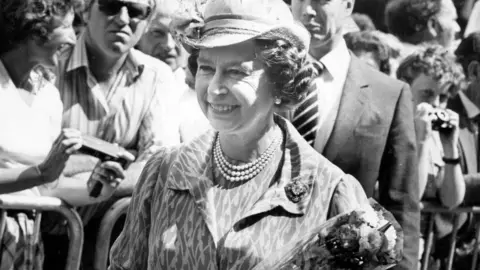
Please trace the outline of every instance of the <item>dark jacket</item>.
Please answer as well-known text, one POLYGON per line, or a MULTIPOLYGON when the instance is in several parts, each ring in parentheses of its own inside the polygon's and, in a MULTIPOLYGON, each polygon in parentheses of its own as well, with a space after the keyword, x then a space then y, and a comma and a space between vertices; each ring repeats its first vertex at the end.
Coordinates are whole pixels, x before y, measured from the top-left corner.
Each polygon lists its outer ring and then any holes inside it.
POLYGON ((418 257, 418 248, 420 229, 419 192, 417 177, 417 166, 416 141, 415 137, 412 94, 407 84, 391 78, 371 68, 352 55, 351 61, 343 91, 338 114, 332 133, 322 154, 346 173, 352 175, 359 180, 369 198, 374 196, 375 186, 378 180, 379 194, 378 200, 387 210, 391 211, 404 230, 405 235, 404 254, 404 260, 394 269, 417 269, 418 257))

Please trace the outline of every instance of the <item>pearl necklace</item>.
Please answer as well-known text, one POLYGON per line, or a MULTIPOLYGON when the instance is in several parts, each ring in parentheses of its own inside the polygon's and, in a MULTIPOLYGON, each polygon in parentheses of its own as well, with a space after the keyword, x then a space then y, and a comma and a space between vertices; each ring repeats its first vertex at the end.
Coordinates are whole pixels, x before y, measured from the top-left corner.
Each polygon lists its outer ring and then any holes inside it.
POLYGON ((274 155, 276 148, 281 144, 282 140, 282 136, 280 135, 275 138, 267 149, 262 153, 260 157, 249 163, 241 165, 235 165, 226 160, 226 159, 221 148, 218 132, 217 134, 213 154, 214 160, 218 167, 220 172, 224 178, 228 180, 233 182, 250 180, 260 173, 270 161, 274 155))

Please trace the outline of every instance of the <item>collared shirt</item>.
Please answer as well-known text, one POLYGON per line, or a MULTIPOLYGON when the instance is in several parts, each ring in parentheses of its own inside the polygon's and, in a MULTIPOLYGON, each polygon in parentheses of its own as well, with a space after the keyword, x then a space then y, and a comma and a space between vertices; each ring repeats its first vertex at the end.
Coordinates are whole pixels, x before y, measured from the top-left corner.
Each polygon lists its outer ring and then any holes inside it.
POLYGON ((319 103, 319 120, 318 122, 319 128, 317 132, 314 148, 321 154, 332 132, 339 108, 344 86, 346 79, 351 59, 351 57, 345 42, 342 38, 340 43, 327 54, 319 60, 325 67, 325 69, 321 76, 315 79, 314 83, 317 90, 319 103))
POLYGON ((63 120, 63 127, 69 127, 78 129, 83 133, 98 137, 109 142, 116 143, 128 149, 138 151, 137 161, 144 160, 159 146, 172 145, 179 143, 178 124, 172 111, 178 100, 174 94, 176 90, 175 78, 171 70, 166 64, 135 49, 131 49, 123 65, 119 70, 112 86, 106 91, 102 90, 98 82, 91 72, 87 56, 84 32, 79 38, 75 47, 62 53, 60 60, 57 84, 60 91, 64 107, 63 120))

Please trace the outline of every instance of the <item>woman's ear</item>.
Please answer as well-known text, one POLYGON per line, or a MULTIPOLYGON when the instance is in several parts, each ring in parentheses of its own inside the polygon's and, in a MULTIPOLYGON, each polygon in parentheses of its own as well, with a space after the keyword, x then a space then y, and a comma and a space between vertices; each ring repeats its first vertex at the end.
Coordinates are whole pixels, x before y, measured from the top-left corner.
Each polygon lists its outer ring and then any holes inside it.
POLYGON ((473 81, 480 80, 480 63, 478 60, 474 60, 468 65, 467 72, 467 79, 468 77, 470 81, 473 81))
POLYGON ((431 17, 427 22, 427 26, 426 30, 428 34, 432 37, 437 37, 439 32, 439 24, 436 18, 435 17, 431 17))

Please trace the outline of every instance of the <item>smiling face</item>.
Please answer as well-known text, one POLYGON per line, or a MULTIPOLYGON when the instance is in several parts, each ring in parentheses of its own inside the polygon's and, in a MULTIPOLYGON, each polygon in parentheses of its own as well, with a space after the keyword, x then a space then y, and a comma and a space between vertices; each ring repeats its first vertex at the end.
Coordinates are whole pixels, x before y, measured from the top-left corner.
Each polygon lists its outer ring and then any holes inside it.
POLYGON ((272 85, 265 74, 264 64, 255 57, 257 48, 253 39, 239 44, 211 49, 202 49, 199 54, 195 85, 198 101, 202 110, 214 128, 219 131, 227 133, 246 133, 265 126, 269 120, 273 118, 274 102, 272 85))
POLYGON ((32 39, 27 43, 30 59, 31 61, 36 62, 46 67, 53 67, 57 65, 58 61, 58 52, 66 45, 74 45, 76 40, 75 32, 72 25, 74 17, 74 13, 71 9, 64 17, 53 17, 51 23, 51 31, 48 35, 47 40, 32 39))
POLYGON ((163 16, 159 16, 153 21, 148 30, 142 37, 138 44, 138 49, 145 53, 150 55, 166 63, 174 70, 175 70, 179 67, 183 66, 182 61, 184 61, 184 54, 182 49, 177 45, 169 31, 169 26, 171 19, 163 16))
POLYGON ((148 24, 147 18, 140 18, 132 16, 139 15, 143 11, 149 7, 149 0, 139 1, 107 0, 96 0, 92 6, 89 15, 87 27, 90 38, 101 51, 108 55, 117 56, 124 54, 130 50, 139 40, 144 33, 148 24), (123 6, 117 12, 115 5, 119 4, 125 4, 130 6, 123 6))

